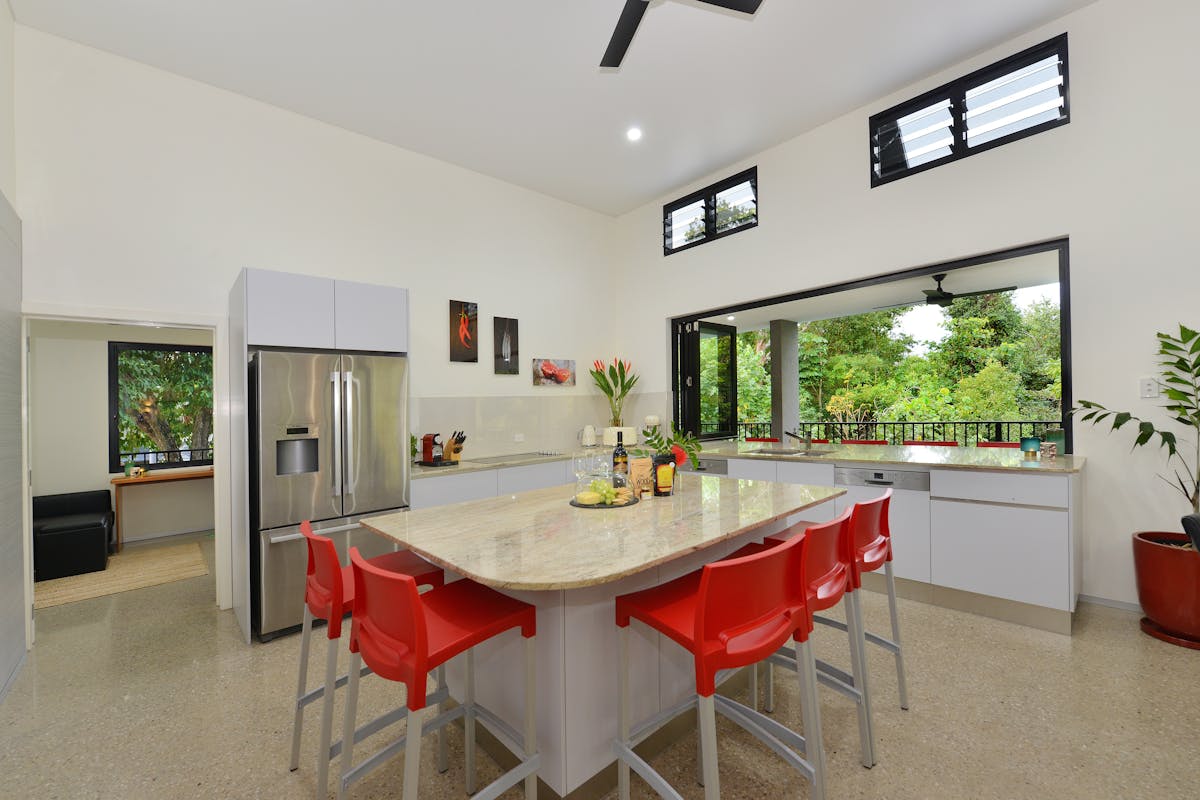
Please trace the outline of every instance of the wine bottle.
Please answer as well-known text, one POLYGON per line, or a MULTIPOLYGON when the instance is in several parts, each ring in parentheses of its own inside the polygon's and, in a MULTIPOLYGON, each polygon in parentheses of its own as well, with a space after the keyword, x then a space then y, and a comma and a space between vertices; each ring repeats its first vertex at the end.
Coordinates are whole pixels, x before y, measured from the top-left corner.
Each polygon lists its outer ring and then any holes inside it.
POLYGON ((617 443, 613 453, 613 464, 612 468, 613 476, 613 483, 614 487, 626 486, 629 470, 628 455, 623 443, 623 431, 617 431, 617 443))

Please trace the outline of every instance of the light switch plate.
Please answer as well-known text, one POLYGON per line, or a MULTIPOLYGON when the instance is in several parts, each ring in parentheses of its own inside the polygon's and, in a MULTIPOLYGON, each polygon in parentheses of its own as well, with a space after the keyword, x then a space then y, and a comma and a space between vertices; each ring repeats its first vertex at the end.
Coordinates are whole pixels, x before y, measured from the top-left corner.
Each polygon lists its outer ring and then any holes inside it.
POLYGON ((1142 399, 1156 399, 1160 397, 1159 382, 1154 378, 1143 378, 1139 380, 1139 394, 1142 399))
POLYGON ((514 442, 519 443, 525 441, 525 435, 522 433, 515 433, 513 438, 514 442))

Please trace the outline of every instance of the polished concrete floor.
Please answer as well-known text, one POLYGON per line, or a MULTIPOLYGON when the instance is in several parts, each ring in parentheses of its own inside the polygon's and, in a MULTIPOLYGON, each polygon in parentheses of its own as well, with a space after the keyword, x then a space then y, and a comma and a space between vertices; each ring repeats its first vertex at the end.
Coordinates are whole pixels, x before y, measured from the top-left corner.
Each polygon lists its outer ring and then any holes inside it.
MULTIPOLYGON (((1071 638, 906 601, 900 609, 908 651, 911 709, 898 709, 893 661, 881 651, 871 654, 879 764, 869 771, 859 766, 854 709, 840 697, 823 690, 822 704, 831 798, 1042 798, 1091 800, 1200 797, 1200 653, 1173 647, 1140 634, 1133 614, 1095 606, 1082 606, 1071 638)), ((304 739, 305 760, 296 774, 286 768, 299 637, 253 646, 242 644, 232 613, 215 610, 212 575, 37 612, 37 644, 0 707, 0 796, 16 798, 312 798, 317 714, 311 714, 304 739)), ((723 798, 808 797, 808 786, 767 750, 722 719, 719 730, 723 798)), ((460 730, 451 736, 451 771, 441 776, 433 768, 433 747, 426 745, 421 798, 463 798, 460 730)), ((694 780, 695 740, 689 736, 652 760, 687 799, 704 797, 694 780)), ((400 759, 356 786, 354 798, 399 797, 400 759)), ((799 725, 794 675, 779 673, 777 719, 799 725)), ((399 702, 400 690, 370 679, 363 683, 363 703, 377 711, 399 702)), ((844 643, 832 629, 818 630, 818 656, 844 662, 844 643)), ((868 594, 865 606, 876 629, 887 622, 884 598, 868 594)), ((325 640, 316 639, 309 675, 321 675, 325 640)), ((499 771, 486 756, 480 756, 480 786, 499 771)), ((635 798, 652 795, 635 777, 635 798)))

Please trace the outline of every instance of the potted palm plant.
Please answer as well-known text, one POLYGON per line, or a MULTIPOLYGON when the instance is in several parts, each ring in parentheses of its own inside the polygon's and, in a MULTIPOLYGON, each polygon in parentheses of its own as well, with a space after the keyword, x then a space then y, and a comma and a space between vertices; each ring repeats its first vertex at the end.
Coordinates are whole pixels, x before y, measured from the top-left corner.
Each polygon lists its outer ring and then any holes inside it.
POLYGON ((639 376, 633 373, 631 362, 614 357, 608 365, 599 360, 594 361, 590 374, 595 384, 607 398, 610 408, 610 426, 603 431, 603 443, 609 446, 616 446, 618 431, 623 435, 623 445, 636 445, 637 427, 624 427, 622 415, 625 400, 639 380, 639 376))
POLYGON ((1146 615, 1141 621, 1141 628, 1149 635, 1185 647, 1200 649, 1200 525, 1200 411, 1200 333, 1180 324, 1178 335, 1158 332, 1159 386, 1166 401, 1163 405, 1173 423, 1184 428, 1195 441, 1179 440, 1175 433, 1127 412, 1114 412, 1095 402, 1083 401, 1072 411, 1083 421, 1095 424, 1111 421, 1111 432, 1132 422, 1137 424, 1136 447, 1154 443, 1166 451, 1171 476, 1159 475, 1183 495, 1191 505, 1192 514, 1183 519, 1187 533, 1169 532, 1141 532, 1133 534, 1133 551, 1139 601, 1146 615))

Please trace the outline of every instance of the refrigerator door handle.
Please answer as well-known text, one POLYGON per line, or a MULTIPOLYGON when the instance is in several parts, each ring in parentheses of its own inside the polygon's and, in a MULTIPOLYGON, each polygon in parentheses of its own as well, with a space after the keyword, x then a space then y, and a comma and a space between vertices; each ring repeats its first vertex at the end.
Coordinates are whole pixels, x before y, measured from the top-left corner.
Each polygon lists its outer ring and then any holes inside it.
POLYGON ((339 373, 331 373, 330 379, 332 398, 333 460, 332 480, 332 495, 337 497, 342 495, 342 451, 341 408, 341 390, 339 373))
POLYGON ((354 470, 357 453, 354 431, 355 418, 354 385, 353 371, 348 370, 344 372, 345 394, 345 412, 344 416, 346 429, 345 466, 346 479, 345 486, 345 494, 354 495, 356 479, 354 470))

